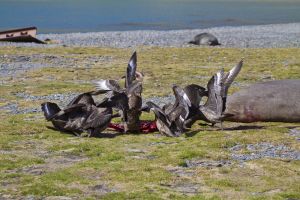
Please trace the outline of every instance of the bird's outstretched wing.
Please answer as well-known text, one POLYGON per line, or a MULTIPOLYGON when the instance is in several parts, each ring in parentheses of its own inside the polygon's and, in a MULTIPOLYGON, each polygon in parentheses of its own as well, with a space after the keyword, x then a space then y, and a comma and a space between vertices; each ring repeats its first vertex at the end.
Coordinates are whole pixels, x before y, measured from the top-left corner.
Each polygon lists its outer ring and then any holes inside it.
POLYGON ((109 113, 105 111, 107 110, 111 110, 111 108, 108 108, 104 111, 96 107, 94 107, 93 111, 91 113, 88 117, 85 122, 84 129, 93 128, 97 128, 106 127, 110 121, 112 116, 112 113, 109 113))
POLYGON ((106 80, 102 79, 100 80, 96 82, 95 81, 95 86, 97 91, 101 90, 104 91, 114 91, 118 92, 122 89, 121 88, 119 84, 116 80, 106 80))
POLYGON ((223 102, 221 94, 222 86, 220 85, 221 81, 220 79, 221 77, 222 71, 220 71, 210 79, 207 85, 208 93, 208 97, 207 101, 204 106, 206 110, 209 110, 216 114, 216 116, 221 116, 223 107, 223 102))
POLYGON ((238 64, 229 71, 226 75, 222 77, 222 81, 225 87, 225 94, 221 94, 227 96, 228 90, 232 83, 239 73, 243 65, 243 60, 241 60, 238 64))
POLYGON ((136 52, 134 52, 130 59, 128 64, 127 69, 125 80, 125 88, 129 87, 131 84, 135 79, 137 64, 137 56, 136 52))
POLYGON ((82 104, 91 105, 95 105, 94 99, 93 98, 90 92, 86 93, 83 93, 75 97, 67 106, 68 107, 75 104, 82 104))

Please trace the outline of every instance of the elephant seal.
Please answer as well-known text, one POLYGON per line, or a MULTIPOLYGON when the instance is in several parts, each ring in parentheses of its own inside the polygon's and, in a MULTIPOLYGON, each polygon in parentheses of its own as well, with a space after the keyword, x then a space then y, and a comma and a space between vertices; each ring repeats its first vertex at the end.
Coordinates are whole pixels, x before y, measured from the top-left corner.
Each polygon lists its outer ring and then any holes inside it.
POLYGON ((217 38, 213 35, 209 33, 203 33, 196 35, 194 38, 194 40, 189 42, 189 44, 202 45, 206 45, 213 46, 220 45, 220 43, 219 43, 217 38))
POLYGON ((247 123, 260 121, 263 122, 300 122, 300 80, 278 80, 274 81, 271 81, 259 83, 251 85, 247 88, 241 90, 235 93, 228 97, 226 105, 227 107, 225 113, 232 116, 223 119, 226 121, 243 122, 247 123))

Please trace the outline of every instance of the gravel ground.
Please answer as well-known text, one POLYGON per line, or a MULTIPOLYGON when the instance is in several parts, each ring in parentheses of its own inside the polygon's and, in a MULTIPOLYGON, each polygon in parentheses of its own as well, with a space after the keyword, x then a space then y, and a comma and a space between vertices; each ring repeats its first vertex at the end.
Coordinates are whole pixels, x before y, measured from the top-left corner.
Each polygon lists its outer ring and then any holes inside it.
POLYGON ((290 129, 289 135, 293 137, 295 137, 296 140, 300 141, 300 128, 293 128, 295 129, 290 129))
POLYGON ((58 44, 47 45, 33 44, 0 43, 0 46, 38 46, 42 47, 61 46, 106 47, 127 48, 145 45, 148 46, 172 46, 176 47, 191 46, 187 44, 196 35, 203 32, 208 32, 214 34, 219 40, 223 47, 252 48, 265 48, 288 47, 300 47, 300 23, 291 23, 287 24, 282 24, 260 25, 250 26, 228 27, 220 27, 205 29, 179 30, 163 31, 130 31, 108 32, 71 33, 65 34, 41 34, 37 37, 42 40, 49 39, 58 44))
POLYGON ((83 66, 90 68, 93 64, 97 63, 110 62, 113 58, 109 56, 84 56, 84 60, 79 60, 75 58, 70 54, 67 56, 63 56, 43 54, 19 55, 8 55, 0 55, 0 77, 10 76, 14 76, 19 73, 25 72, 29 70, 46 67, 56 67, 71 68, 78 65, 83 66))
MULTIPOLYGON (((24 93, 16 93, 15 96, 19 98, 25 99, 27 101, 33 101, 44 100, 45 102, 47 101, 54 102, 58 103, 59 106, 63 108, 64 107, 76 96, 80 94, 76 93, 58 94, 54 94, 43 96, 37 96, 31 95, 24 93)), ((0 111, 5 111, 12 114, 24 114, 41 112, 41 108, 40 107, 21 109, 17 103, 8 103, 8 104, 1 106, 0 107, 0 111)), ((6 100, 2 100, 0 101, 4 101, 6 100)))
POLYGON ((283 159, 300 160, 300 152, 292 149, 282 144, 280 145, 274 145, 270 143, 260 143, 256 144, 238 145, 230 148, 231 154, 232 159, 243 162, 246 161, 259 159, 266 158, 279 158, 283 159), (249 153, 238 153, 245 148, 249 153))

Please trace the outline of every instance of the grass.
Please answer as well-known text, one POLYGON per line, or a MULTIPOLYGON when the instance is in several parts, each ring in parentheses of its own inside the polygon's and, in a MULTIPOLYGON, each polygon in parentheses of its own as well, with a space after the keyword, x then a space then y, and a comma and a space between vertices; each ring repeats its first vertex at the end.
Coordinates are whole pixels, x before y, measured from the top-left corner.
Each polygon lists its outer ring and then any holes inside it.
MULTIPOLYGON (((251 124, 225 123, 225 127, 249 126, 246 130, 230 130, 220 131, 216 128, 207 127, 196 123, 190 132, 178 138, 169 138, 161 136, 157 133, 151 134, 137 134, 117 135, 113 137, 91 138, 79 138, 47 128, 52 125, 45 121, 41 113, 15 115, 2 111, 0 117, 0 195, 7 195, 11 198, 22 198, 32 195, 36 197, 65 196, 84 199, 143 199, 275 199, 300 198, 300 161, 265 158, 246 162, 242 165, 238 162, 231 160, 231 153, 229 149, 237 144, 252 144, 266 142, 276 145, 283 144, 300 152, 299 141, 288 134, 290 127, 300 127, 295 123, 255 123, 251 124), (186 168, 185 161, 190 159, 217 160, 230 160, 233 164, 228 166, 207 168, 206 167, 186 168), (197 193, 181 192, 184 185, 197 187, 197 193), (171 169, 179 169, 192 175, 186 174, 180 175, 173 173, 171 169), (252 129, 250 126, 262 126, 262 129, 252 129)), ((182 86, 191 83, 205 85, 212 74, 222 67, 228 70, 243 57, 245 66, 236 81, 240 84, 232 86, 230 93, 251 83, 272 79, 300 78, 300 49, 235 49, 213 48, 174 48, 140 47, 136 50, 138 54, 138 69, 145 74, 143 97, 171 95, 171 85, 175 83, 182 86)), ((132 49, 94 48, 32 48, 0 47, 0 54, 13 55, 30 55, 35 54, 56 56, 76 60, 74 67, 63 68, 50 60, 44 60, 48 67, 28 71, 15 76, 1 77, 0 94, 0 107, 16 102, 21 109, 38 107, 44 100, 28 101, 16 96, 15 93, 20 92, 37 96, 58 93, 76 93, 93 90, 93 86, 89 81, 105 78, 117 79, 123 75, 132 49), (95 63, 92 58, 101 57, 106 58, 95 63)), ((153 114, 143 114, 142 119, 153 119, 153 114)), ((114 136, 113 132, 106 135, 114 136)), ((39 59, 32 62, 41 62, 39 59)))

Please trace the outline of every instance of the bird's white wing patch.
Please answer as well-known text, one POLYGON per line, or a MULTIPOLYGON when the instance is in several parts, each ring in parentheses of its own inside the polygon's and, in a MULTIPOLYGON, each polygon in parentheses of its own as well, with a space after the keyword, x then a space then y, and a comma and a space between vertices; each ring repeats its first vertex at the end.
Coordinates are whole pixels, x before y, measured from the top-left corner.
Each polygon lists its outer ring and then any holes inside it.
POLYGON ((107 84, 107 80, 99 80, 101 81, 97 81, 96 84, 96 89, 99 90, 111 90, 108 86, 107 84))

